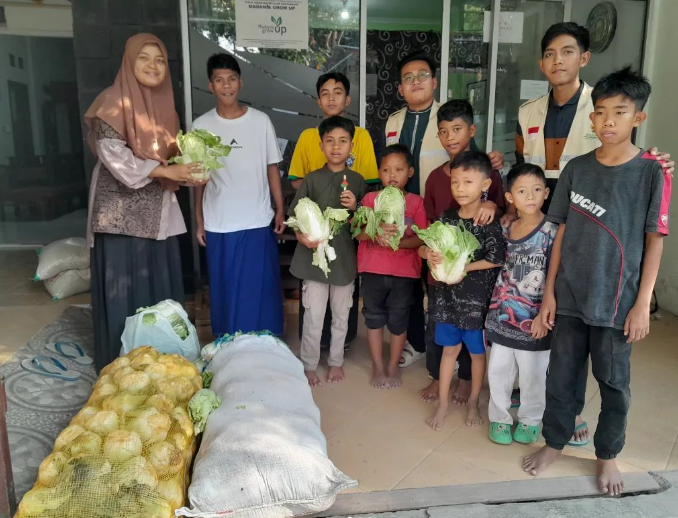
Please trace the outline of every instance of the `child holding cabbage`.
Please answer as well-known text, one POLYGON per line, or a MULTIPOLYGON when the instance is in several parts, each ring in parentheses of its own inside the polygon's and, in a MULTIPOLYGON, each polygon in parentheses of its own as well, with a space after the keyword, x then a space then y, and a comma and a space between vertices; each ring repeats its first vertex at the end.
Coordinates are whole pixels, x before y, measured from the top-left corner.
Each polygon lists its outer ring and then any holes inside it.
POLYGON ((450 389, 455 363, 463 341, 470 351, 472 362, 472 387, 468 403, 467 426, 476 426, 482 424, 478 403, 485 372, 485 344, 483 329, 490 299, 497 276, 497 268, 504 263, 506 247, 500 224, 496 220, 487 225, 476 225, 473 220, 481 203, 482 194, 490 187, 492 168, 489 158, 484 153, 469 151, 459 155, 451 162, 451 192, 460 208, 446 210, 434 225, 420 234, 428 246, 419 247, 419 255, 428 261, 439 283, 434 287, 432 299, 429 303, 429 315, 435 322, 435 344, 443 347, 440 374, 438 409, 426 422, 435 430, 441 430, 448 407, 450 389), (461 236, 449 246, 440 246, 436 252, 430 247, 435 240, 434 227, 442 224, 457 227, 461 236))
POLYGON ((410 308, 414 301, 415 284, 419 281, 421 274, 421 259, 416 252, 422 241, 411 229, 412 223, 424 229, 428 224, 423 200, 419 195, 403 192, 414 171, 413 158, 407 146, 395 144, 387 147, 381 157, 379 174, 384 190, 367 194, 362 202, 363 206, 354 221, 355 231, 360 242, 358 253, 358 270, 361 275, 363 294, 363 311, 373 365, 371 386, 382 389, 394 389, 401 385, 399 361, 406 339, 410 308), (391 336, 389 367, 384 368, 382 353, 383 329, 386 325, 391 336))
MULTIPOLYGON (((312 387, 322 384, 316 372, 320 357, 320 343, 327 302, 329 298, 332 314, 332 332, 328 362, 329 370, 326 380, 329 384, 344 380, 343 362, 345 338, 348 330, 349 311, 352 306, 354 285, 357 274, 355 247, 346 221, 331 238, 331 243, 337 258, 329 263, 329 269, 321 269, 317 259, 314 260, 314 251, 320 243, 311 241, 308 236, 298 230, 294 230, 299 241, 294 254, 290 270, 293 275, 302 280, 302 303, 305 309, 300 357, 309 383, 312 387)), ((289 209, 288 215, 299 220, 300 216, 295 210, 300 201, 306 198, 315 203, 322 212, 328 208, 356 210, 358 201, 366 192, 366 183, 361 175, 347 168, 346 161, 352 149, 355 126, 351 121, 340 116, 326 118, 319 126, 321 141, 320 145, 327 159, 325 166, 305 177, 289 209)))

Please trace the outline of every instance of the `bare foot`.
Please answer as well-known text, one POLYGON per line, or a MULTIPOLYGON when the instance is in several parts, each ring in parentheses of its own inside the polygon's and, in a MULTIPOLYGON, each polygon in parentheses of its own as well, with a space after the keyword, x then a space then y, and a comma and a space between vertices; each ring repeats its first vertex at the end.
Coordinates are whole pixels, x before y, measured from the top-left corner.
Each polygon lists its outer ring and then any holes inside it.
POLYGON ((343 381, 345 377, 344 371, 342 367, 338 367, 330 366, 326 381, 329 383, 337 383, 343 381))
POLYGON ((561 452, 560 450, 556 450, 548 446, 544 446, 536 453, 526 456, 523 460, 523 470, 533 476, 536 476, 546 469, 560 456, 561 452))
POLYGON ((305 374, 308 380, 309 386, 314 387, 322 385, 321 381, 316 372, 317 371, 305 371, 305 374))
POLYGON ((430 428, 436 431, 440 431, 442 428, 447 411, 447 408, 439 405, 439 406, 435 414, 426 421, 430 428))
MULTIPOLYGON (((590 432, 587 426, 575 431, 572 437, 571 441, 578 442, 584 442, 590 439, 590 432)), ((575 419, 575 428, 580 425, 584 423, 584 419, 579 415, 575 419)))
POLYGON ((469 404, 468 408, 467 417, 465 422, 466 426, 472 427, 482 425, 483 421, 479 411, 479 407, 477 403, 469 404))
POLYGON ((430 384, 426 387, 420 390, 419 395, 422 400, 428 403, 433 403, 438 400, 439 381, 433 379, 430 384))
POLYGON ((614 459, 607 460, 597 459, 597 478, 599 491, 603 494, 607 494, 613 496, 620 496, 624 489, 624 483, 620 472, 614 459))
POLYGON ((401 377, 400 368, 397 366, 393 367, 389 366, 386 379, 384 384, 386 389, 395 389, 400 388, 402 384, 401 377))
POLYGON ((463 380, 459 379, 454 395, 452 397, 452 402, 457 405, 463 405, 467 404, 470 395, 471 389, 471 380, 463 380))
POLYGON ((383 368, 378 368, 375 366, 373 366, 373 370, 371 382, 371 387, 381 389, 385 388, 386 376, 383 368))

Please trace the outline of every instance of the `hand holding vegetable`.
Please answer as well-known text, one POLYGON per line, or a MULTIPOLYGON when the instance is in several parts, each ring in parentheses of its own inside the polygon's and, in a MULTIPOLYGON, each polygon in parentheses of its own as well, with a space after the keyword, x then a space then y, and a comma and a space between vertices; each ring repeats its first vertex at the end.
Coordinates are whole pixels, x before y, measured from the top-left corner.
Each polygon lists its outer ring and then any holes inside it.
POLYGON ((442 255, 439 253, 434 251, 430 248, 424 245, 419 248, 419 255, 433 265, 437 265, 442 264, 443 260, 442 255))
POLYGON ((196 178, 194 175, 202 172, 202 166, 198 163, 189 163, 187 164, 160 165, 154 169, 150 176, 156 178, 164 178, 181 184, 196 185, 204 185, 207 180, 196 178))
POLYGON ((426 246, 420 248, 420 256, 430 261, 432 276, 438 281, 447 284, 455 284, 461 281, 468 270, 468 265, 472 262, 475 251, 480 249, 480 244, 473 234, 467 230, 461 221, 456 225, 447 224, 437 221, 426 229, 422 230, 415 225, 410 228, 423 240, 426 246), (425 248, 435 251, 436 255, 431 255, 425 248))
POLYGON ((357 206, 357 201, 355 195, 350 191, 346 191, 346 190, 341 193, 340 200, 343 207, 351 211, 355 211, 357 206))
POLYGON ((311 241, 309 237, 305 234, 299 231, 295 231, 295 235, 296 235, 299 242, 300 243, 310 249, 315 249, 319 245, 319 241, 311 241))
POLYGON ((376 235, 374 240, 378 245, 386 247, 391 247, 391 242, 392 238, 398 234, 398 227, 394 224, 382 223, 380 226, 382 233, 376 235))

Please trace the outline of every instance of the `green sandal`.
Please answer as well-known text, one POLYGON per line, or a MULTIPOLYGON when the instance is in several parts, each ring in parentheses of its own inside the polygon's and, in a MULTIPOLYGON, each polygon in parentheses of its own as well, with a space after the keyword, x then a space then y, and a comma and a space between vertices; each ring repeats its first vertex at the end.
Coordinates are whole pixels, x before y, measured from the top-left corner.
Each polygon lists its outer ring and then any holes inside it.
MULTIPOLYGON (((584 440, 585 441, 578 441, 574 440, 568 441, 567 445, 573 447, 582 447, 588 445, 590 442, 590 435, 589 433, 589 438, 584 440)), ((585 421, 579 425, 575 427, 574 432, 576 432, 584 428, 588 428, 588 423, 585 421)), ((573 436, 574 438, 574 433, 573 436)))
POLYGON ((539 426, 532 426, 524 424, 519 422, 514 433, 513 438, 516 442, 523 444, 531 444, 537 441, 539 437, 540 430, 539 426))
POLYGON ((501 423, 492 422, 490 425, 489 437, 492 442, 503 445, 510 445, 513 440, 511 436, 510 425, 505 424, 501 423))

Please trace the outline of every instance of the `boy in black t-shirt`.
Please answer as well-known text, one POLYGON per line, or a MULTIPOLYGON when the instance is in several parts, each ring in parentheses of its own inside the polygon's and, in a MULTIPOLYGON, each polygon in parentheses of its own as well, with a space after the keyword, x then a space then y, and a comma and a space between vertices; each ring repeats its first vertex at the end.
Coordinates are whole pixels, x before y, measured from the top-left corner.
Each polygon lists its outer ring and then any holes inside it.
MULTIPOLYGON (((490 187, 492 167, 488 156, 481 152, 470 151, 459 154, 451 163, 451 191, 460 208, 445 211, 438 220, 444 223, 454 225, 460 222, 479 240, 480 249, 475 252, 471 262, 464 269, 465 276, 456 284, 437 283, 433 291, 433 296, 429 303, 429 316, 435 323, 435 344, 444 348, 440 365, 438 410, 427 422, 432 429, 440 431, 448 408, 450 388, 455 364, 463 342, 468 348, 472 361, 472 376, 471 393, 468 402, 467 426, 476 426, 482 424, 478 404, 479 397, 485 375, 486 362, 483 329, 489 303, 497 276, 497 270, 504 262, 506 248, 500 224, 497 220, 484 226, 474 224, 474 217, 481 203, 482 194, 490 187)), ((434 265, 442 263, 442 256, 423 245, 419 250, 420 256, 434 265)))
POLYGON ((594 439, 596 453, 598 486, 601 493, 617 495, 623 491, 623 481, 615 460, 624 445, 627 416, 630 402, 630 366, 631 344, 645 337, 649 331, 650 302, 660 263, 664 235, 668 234, 668 221, 671 177, 648 153, 644 153, 631 142, 632 131, 644 122, 647 114, 642 111, 652 89, 646 79, 634 73, 628 67, 600 79, 592 93, 594 112, 590 115, 594 130, 602 143, 601 147, 569 162, 561 175, 549 213, 549 220, 560 224, 554 243, 539 319, 553 332, 549 370, 546 385, 546 408, 543 420, 543 435, 547 443, 540 451, 523 459, 523 469, 533 475, 538 475, 558 457, 572 435, 574 426, 576 381, 582 366, 590 354, 593 373, 599 384, 601 397, 601 411, 594 439))

